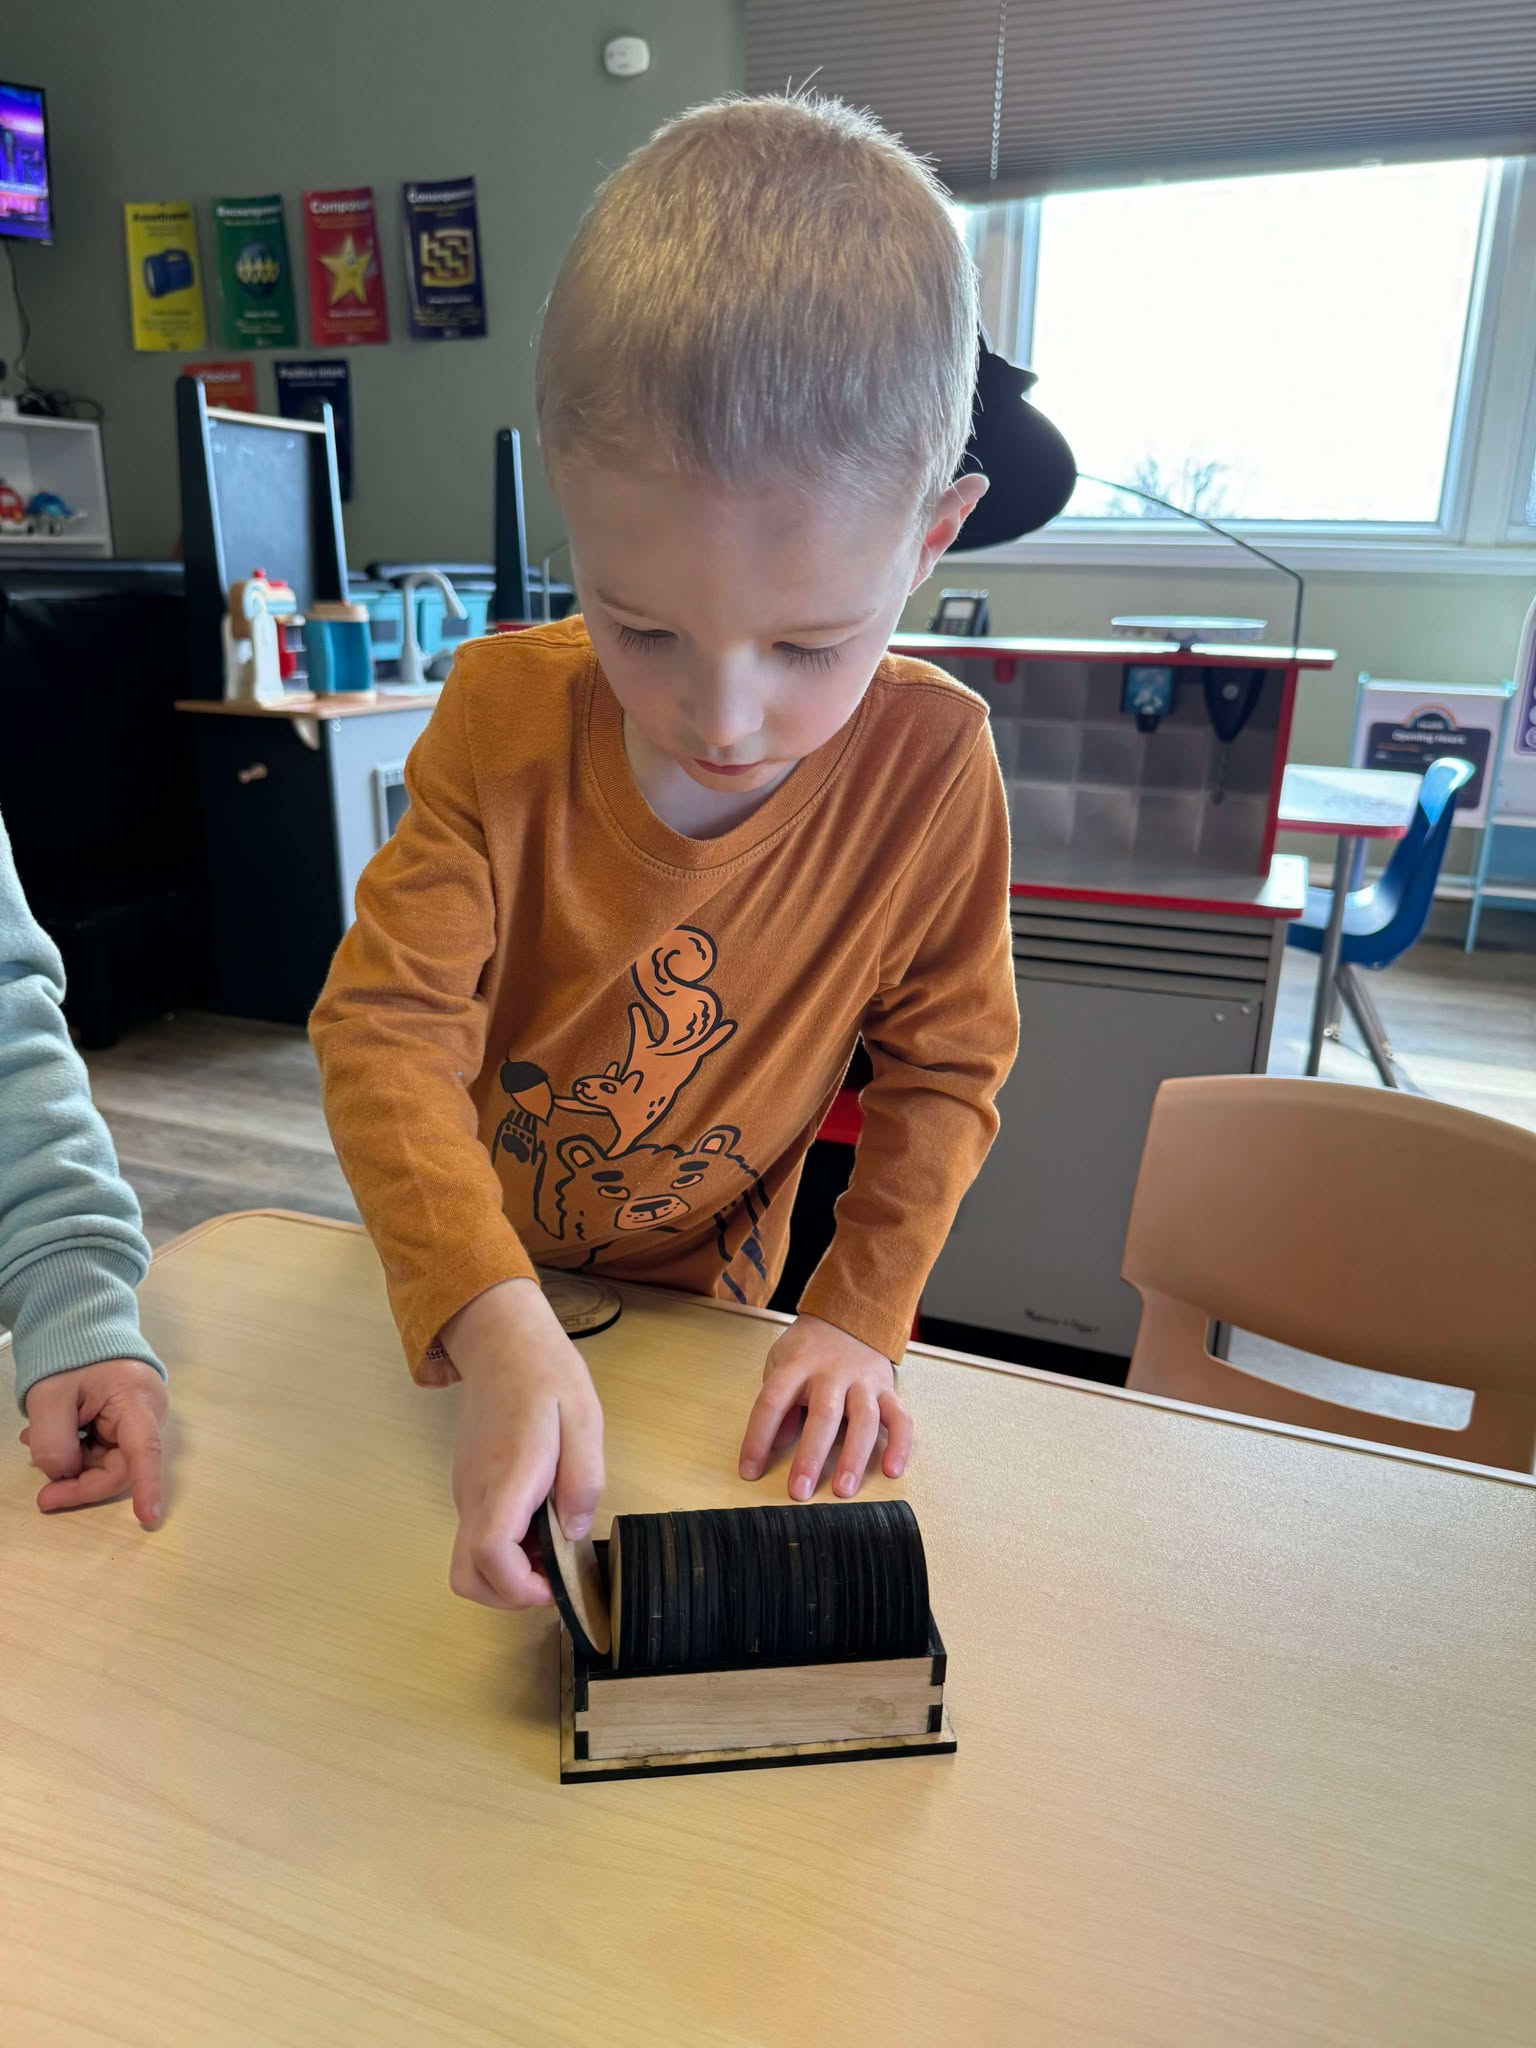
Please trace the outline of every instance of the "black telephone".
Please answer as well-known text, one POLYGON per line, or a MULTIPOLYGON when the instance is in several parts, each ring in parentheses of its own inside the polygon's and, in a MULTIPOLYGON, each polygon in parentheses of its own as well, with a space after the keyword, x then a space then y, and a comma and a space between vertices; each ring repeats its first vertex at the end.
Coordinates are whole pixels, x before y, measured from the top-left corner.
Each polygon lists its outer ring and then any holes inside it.
POLYGON ((1232 744, 1245 728, 1257 707, 1268 672, 1262 669, 1208 668, 1203 672, 1203 686, 1208 718, 1222 749, 1211 794, 1212 804, 1220 804, 1224 797, 1232 744))
POLYGON ((989 631, 989 596, 987 591, 944 589, 940 593, 938 608, 930 622, 929 632, 958 637, 985 637, 989 631))

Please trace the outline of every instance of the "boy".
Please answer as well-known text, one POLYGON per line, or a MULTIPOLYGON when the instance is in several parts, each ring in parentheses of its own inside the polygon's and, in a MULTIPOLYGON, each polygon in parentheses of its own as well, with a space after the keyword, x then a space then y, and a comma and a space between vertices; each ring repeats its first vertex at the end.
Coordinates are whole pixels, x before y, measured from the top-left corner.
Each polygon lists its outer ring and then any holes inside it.
POLYGON ((585 1367, 538 1290, 533 1264, 578 1267, 753 1304, 767 1301, 781 1264, 800 1165, 861 1033, 874 1067, 852 1181, 798 1319, 773 1345, 738 1463, 754 1479, 804 1410, 788 1491, 808 1499, 842 1428, 834 1490, 855 1492, 883 1425, 887 1476, 904 1469, 912 1432, 893 1374, 926 1273, 997 1128, 993 1099, 1016 1050, 1005 801, 982 703, 938 671, 884 652, 901 610, 987 487, 955 473, 969 432, 977 333, 973 269, 927 171, 865 115, 803 99, 728 102, 695 110, 664 129, 601 190, 561 270, 546 313, 538 370, 541 445, 567 525, 584 618, 466 646, 407 769, 410 809, 359 885, 357 913, 311 1023, 335 1146, 382 1258, 409 1363, 423 1383, 465 1382, 454 1463, 456 1591, 492 1605, 536 1605, 550 1596, 522 1546, 530 1515, 549 1491, 568 1534, 586 1533, 603 1484, 600 1408, 585 1367))
POLYGON ((20 1438, 46 1479, 36 1501, 44 1512, 94 1504, 131 1489, 136 1517, 146 1529, 161 1522, 161 1437, 168 1406, 164 1371, 139 1330, 134 1292, 149 1262, 136 1198, 118 1173, 110 1137, 91 1102, 84 1065, 71 1044, 61 1011, 63 976, 58 952, 28 911, 0 820, 0 1326, 11 1330, 17 1404, 28 1419, 20 1438))

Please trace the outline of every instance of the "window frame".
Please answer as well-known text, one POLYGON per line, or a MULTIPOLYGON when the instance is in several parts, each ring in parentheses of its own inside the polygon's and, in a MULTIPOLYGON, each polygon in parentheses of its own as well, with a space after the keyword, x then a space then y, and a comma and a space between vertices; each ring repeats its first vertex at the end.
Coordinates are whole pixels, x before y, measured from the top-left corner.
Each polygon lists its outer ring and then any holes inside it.
MULTIPOLYGON (((1438 517, 1428 522, 1365 522, 1225 520, 1221 524, 1301 568, 1504 574, 1536 573, 1536 524, 1523 517, 1536 461, 1536 157, 1493 160, 1476 258, 1438 517)), ((966 556, 977 563, 1054 563, 1060 566, 1166 566, 1173 569, 1231 565, 1232 548, 1200 528, 1128 517, 1056 520, 1039 532, 966 556)), ((1030 198, 969 211, 966 237, 981 274, 983 320, 995 348, 1015 362, 1030 363, 1042 202, 1030 198)))

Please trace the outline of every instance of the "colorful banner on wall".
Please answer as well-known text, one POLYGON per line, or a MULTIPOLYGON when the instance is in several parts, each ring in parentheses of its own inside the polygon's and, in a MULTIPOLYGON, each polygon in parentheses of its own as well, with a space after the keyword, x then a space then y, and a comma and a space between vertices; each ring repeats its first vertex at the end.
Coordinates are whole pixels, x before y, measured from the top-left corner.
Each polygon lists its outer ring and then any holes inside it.
POLYGON ((320 359, 305 361, 278 362, 274 365, 280 415, 287 418, 319 420, 322 406, 328 403, 332 409, 341 497, 348 501, 352 493, 352 415, 349 368, 345 361, 320 359))
POLYGON ((411 334, 416 339, 479 338, 487 333, 475 181, 468 177, 436 184, 403 184, 402 201, 411 334))
POLYGON ((388 324, 372 187, 305 193, 304 210, 312 341, 317 347, 388 342, 388 324))
POLYGON ((222 198, 212 203, 220 306, 220 342, 225 346, 239 348, 294 347, 298 342, 293 283, 281 196, 272 195, 247 198, 222 198))
POLYGON ((184 201, 127 202, 124 212, 134 348, 141 351, 168 351, 203 348, 207 343, 204 303, 198 268, 195 220, 191 203, 184 201))
POLYGON ((247 361, 222 361, 190 364, 184 373, 203 383, 209 405, 252 413, 258 410, 253 365, 247 361))

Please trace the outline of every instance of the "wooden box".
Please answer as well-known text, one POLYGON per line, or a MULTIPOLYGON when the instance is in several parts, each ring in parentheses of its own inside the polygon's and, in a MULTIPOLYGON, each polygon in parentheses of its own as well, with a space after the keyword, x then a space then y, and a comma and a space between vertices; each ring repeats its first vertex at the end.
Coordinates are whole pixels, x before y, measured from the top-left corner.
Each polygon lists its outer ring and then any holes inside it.
MULTIPOLYGON (((566 1628, 561 1629, 560 1768, 561 1782, 582 1782, 949 1753, 958 1745, 943 1699, 948 1657, 930 1613, 928 1647, 925 1655, 787 1666, 766 1664, 694 1671, 624 1674, 578 1650, 566 1628)), ((604 1564, 607 1545, 595 1546, 604 1564)))

